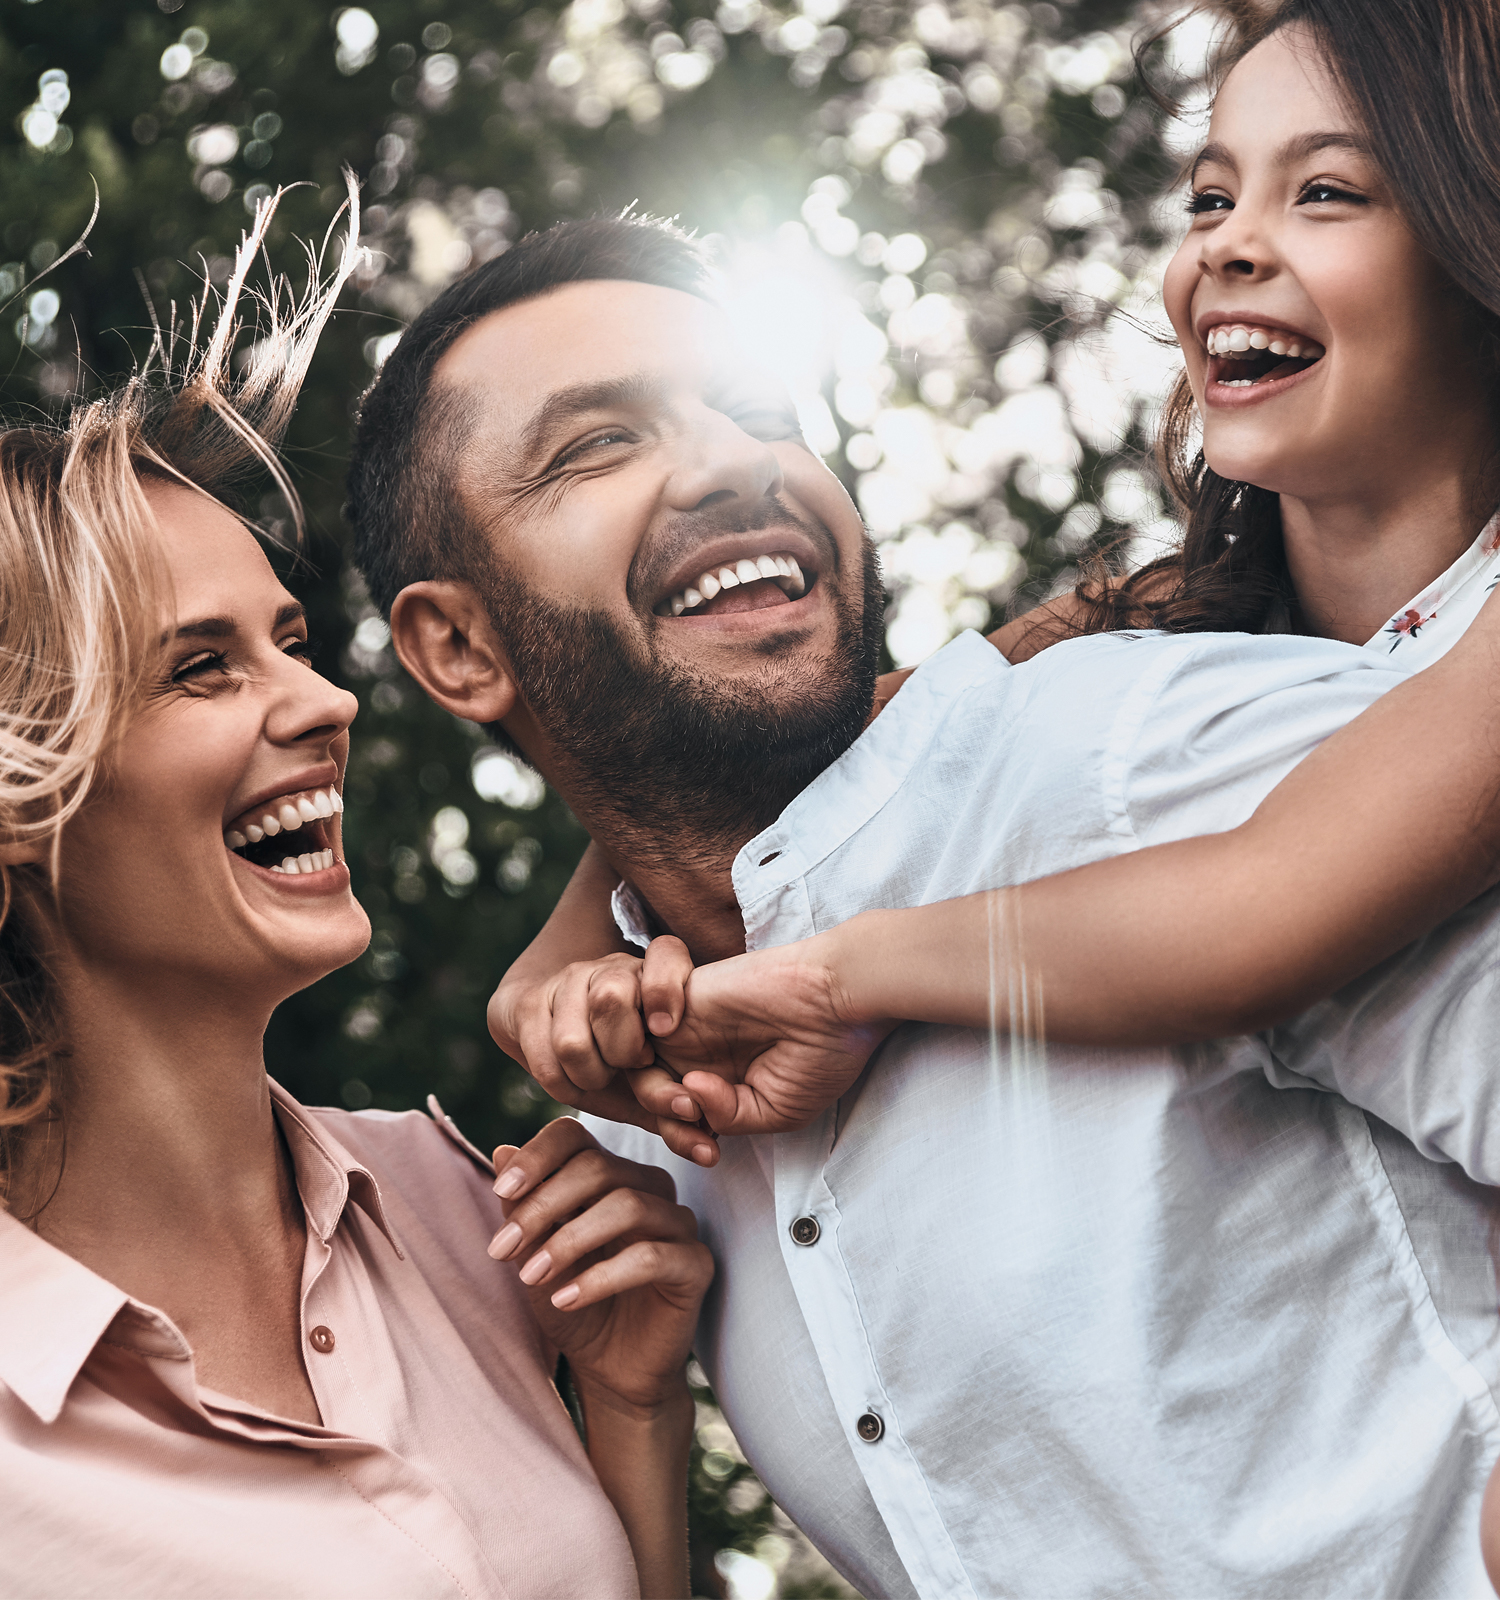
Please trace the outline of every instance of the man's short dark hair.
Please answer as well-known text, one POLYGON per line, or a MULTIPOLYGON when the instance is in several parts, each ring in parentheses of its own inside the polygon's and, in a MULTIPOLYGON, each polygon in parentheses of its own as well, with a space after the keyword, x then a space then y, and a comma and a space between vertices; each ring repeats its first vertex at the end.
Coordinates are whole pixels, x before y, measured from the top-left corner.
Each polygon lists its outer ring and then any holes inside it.
POLYGON ((403 588, 418 580, 469 578, 475 533, 452 483, 451 466, 472 416, 464 396, 431 393, 432 373, 444 354, 471 325, 500 309, 577 281, 621 280, 656 285, 709 298, 709 270, 701 248, 675 225, 649 218, 617 217, 565 222, 522 239, 516 246, 457 280, 433 301, 406 331, 363 401, 349 475, 346 514, 354 531, 354 556, 383 615, 403 588))

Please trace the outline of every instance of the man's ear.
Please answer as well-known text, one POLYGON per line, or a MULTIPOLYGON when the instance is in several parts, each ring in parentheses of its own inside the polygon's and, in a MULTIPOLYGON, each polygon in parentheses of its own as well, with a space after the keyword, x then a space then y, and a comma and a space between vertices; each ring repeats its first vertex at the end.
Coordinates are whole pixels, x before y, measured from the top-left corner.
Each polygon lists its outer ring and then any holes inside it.
POLYGON ((505 654, 482 603, 471 586, 464 582, 431 580, 415 583, 402 590, 393 602, 390 619, 392 639, 399 660, 432 700, 455 715, 480 724, 498 722, 508 714, 516 702, 516 691, 505 654))

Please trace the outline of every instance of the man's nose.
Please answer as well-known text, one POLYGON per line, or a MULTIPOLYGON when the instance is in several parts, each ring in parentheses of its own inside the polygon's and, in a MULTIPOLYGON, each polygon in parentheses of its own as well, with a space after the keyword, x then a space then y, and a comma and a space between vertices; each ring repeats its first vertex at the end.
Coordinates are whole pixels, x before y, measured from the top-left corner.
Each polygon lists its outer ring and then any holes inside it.
POLYGON ((746 433, 729 416, 702 405, 689 415, 675 441, 675 458, 664 496, 675 511, 691 511, 738 499, 754 504, 780 491, 784 482, 780 465, 769 444, 746 433))

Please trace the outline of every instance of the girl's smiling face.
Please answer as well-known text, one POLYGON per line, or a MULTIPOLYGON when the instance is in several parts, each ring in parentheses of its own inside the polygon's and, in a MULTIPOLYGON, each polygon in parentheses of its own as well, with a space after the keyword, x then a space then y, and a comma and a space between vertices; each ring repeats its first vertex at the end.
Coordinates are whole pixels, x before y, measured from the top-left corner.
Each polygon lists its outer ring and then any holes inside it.
POLYGON ((161 986, 185 978, 195 995, 233 995, 236 1004, 262 1011, 357 956, 368 943, 369 923, 350 891, 342 837, 341 788, 356 700, 310 668, 303 610, 277 579, 254 536, 209 497, 175 486, 147 483, 172 598, 159 670, 145 703, 115 749, 95 792, 64 830, 61 857, 62 938, 85 966, 110 968, 161 986))
POLYGON ((1233 68, 1215 101, 1208 143, 1193 168, 1189 232, 1167 270, 1164 294, 1200 413, 1207 463, 1219 475, 1308 501, 1379 496, 1384 485, 1410 484, 1413 474, 1467 469, 1488 447, 1492 424, 1486 385, 1475 359, 1464 299, 1404 223, 1305 26, 1292 24, 1272 34, 1233 68))

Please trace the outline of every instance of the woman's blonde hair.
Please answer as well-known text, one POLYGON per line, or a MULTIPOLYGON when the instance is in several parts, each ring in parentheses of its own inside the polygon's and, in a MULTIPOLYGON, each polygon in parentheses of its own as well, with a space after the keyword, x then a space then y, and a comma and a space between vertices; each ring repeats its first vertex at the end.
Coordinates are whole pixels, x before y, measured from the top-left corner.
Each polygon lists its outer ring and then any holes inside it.
POLYGON ((130 722, 159 659, 166 583, 156 556, 155 521, 141 483, 147 477, 177 482, 222 501, 247 474, 268 473, 285 501, 297 540, 303 531, 300 502, 276 453, 324 325, 345 282, 360 263, 358 192, 351 180, 347 231, 326 274, 329 240, 308 254, 307 286, 299 296, 276 274, 258 291, 246 285, 282 194, 261 201, 222 293, 206 285, 183 327, 158 328, 150 358, 114 391, 76 403, 64 421, 0 429, 0 847, 45 846, 44 864, 0 864, 0 1205, 7 1203, 11 1143, 17 1131, 47 1114, 51 1098, 51 1064, 63 1048, 51 980, 17 910, 57 888, 64 826, 92 792, 115 740, 130 722), (235 359, 245 301, 254 307, 257 339, 235 359))

